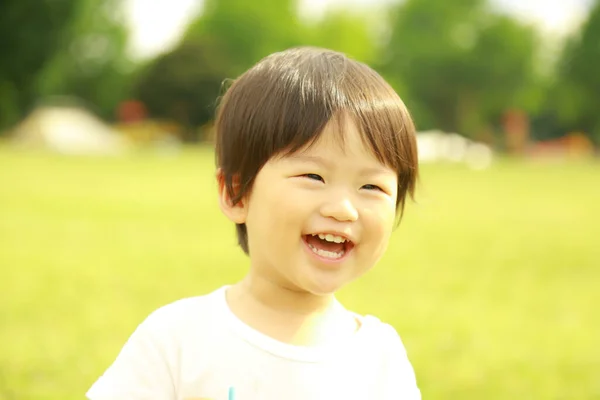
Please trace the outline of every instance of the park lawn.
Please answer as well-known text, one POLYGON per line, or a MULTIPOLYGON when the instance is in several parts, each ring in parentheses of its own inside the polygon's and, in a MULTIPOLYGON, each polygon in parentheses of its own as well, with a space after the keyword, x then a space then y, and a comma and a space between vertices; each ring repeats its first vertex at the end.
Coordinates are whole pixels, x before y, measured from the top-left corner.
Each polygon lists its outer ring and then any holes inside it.
MULTIPOLYGON (((403 222, 394 234, 388 253, 376 268, 338 294, 348 307, 362 313, 372 313, 395 326, 403 338, 425 399, 600 399, 600 164, 596 162, 541 162, 502 160, 486 171, 473 171, 458 165, 424 166, 417 203, 408 205, 403 222)), ((212 152, 205 148, 187 149, 178 157, 151 152, 112 158, 73 158, 20 151, 1 145, 0 158, 0 399, 81 399, 91 384, 108 366, 137 324, 157 307, 183 297, 203 294, 243 276, 248 262, 236 247, 233 228, 217 210, 212 152)))

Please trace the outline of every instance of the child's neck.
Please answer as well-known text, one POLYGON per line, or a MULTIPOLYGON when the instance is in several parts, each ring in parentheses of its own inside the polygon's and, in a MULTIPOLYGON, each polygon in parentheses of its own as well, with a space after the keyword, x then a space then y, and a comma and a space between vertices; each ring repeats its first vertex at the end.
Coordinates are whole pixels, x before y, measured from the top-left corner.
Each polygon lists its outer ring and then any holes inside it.
POLYGON ((248 274, 243 280, 235 286, 240 287, 241 291, 266 308, 279 313, 292 314, 304 316, 309 316, 321 313, 330 308, 335 299, 333 294, 320 296, 294 289, 284 287, 274 282, 252 274, 248 274))
POLYGON ((355 332, 357 328, 357 322, 353 315, 337 304, 333 295, 326 295, 320 296, 285 288, 266 280, 251 276, 247 276, 244 280, 233 286, 227 291, 227 301, 233 313, 244 322, 253 328, 279 341, 295 345, 310 346, 321 346, 340 339, 340 335, 349 335, 355 332))

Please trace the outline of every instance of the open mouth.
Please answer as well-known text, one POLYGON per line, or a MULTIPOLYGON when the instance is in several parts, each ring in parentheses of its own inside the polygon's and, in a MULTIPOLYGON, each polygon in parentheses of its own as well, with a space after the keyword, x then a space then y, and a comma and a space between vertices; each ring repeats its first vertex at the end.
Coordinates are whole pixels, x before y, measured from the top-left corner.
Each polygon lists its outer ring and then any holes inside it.
POLYGON ((349 239, 335 234, 325 233, 320 233, 316 234, 312 234, 304 235, 303 238, 309 249, 318 256, 324 259, 332 261, 340 260, 351 251, 354 245, 349 239))

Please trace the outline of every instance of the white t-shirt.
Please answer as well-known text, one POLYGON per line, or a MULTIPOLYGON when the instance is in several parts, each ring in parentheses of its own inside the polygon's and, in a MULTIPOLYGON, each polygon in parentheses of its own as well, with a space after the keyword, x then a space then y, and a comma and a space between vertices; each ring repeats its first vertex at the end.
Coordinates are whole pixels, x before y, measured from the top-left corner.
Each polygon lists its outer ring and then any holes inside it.
POLYGON ((92 400, 139 400, 143 399, 180 400, 366 400, 417 400, 421 398, 413 370, 401 341, 394 328, 372 316, 360 317, 361 326, 353 336, 327 348, 296 346, 280 342, 253 329, 236 317, 228 307, 224 287, 206 295, 180 300, 156 310, 138 326, 123 348, 115 361, 90 389, 86 396, 92 400))

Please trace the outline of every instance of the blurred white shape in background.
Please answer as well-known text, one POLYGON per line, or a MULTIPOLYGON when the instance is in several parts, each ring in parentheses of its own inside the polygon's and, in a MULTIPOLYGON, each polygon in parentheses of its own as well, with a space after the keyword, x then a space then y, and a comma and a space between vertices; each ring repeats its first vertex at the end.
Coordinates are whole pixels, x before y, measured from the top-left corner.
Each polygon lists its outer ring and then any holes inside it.
POLYGON ((417 143, 420 163, 430 163, 444 161, 457 163, 461 162, 473 169, 484 169, 489 167, 493 160, 493 152, 490 146, 485 144, 476 142, 454 133, 447 133, 437 130, 417 132, 417 143))
POLYGON ((16 127, 12 134, 16 144, 28 148, 45 149, 71 155, 113 155, 122 153, 129 147, 126 139, 121 136, 108 125, 88 111, 79 107, 43 106, 36 109, 16 127))

